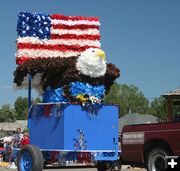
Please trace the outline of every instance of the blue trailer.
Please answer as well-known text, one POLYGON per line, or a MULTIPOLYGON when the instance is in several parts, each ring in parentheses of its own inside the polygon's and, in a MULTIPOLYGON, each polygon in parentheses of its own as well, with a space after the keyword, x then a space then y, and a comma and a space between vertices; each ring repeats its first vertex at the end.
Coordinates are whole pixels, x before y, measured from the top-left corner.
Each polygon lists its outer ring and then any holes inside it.
MULTIPOLYGON (((114 169, 119 170, 120 166, 118 158, 118 116, 119 110, 118 106, 114 105, 85 105, 85 106, 77 104, 69 103, 42 103, 36 104, 31 106, 29 101, 28 125, 30 137, 30 144, 23 147, 18 154, 17 159, 17 166, 19 171, 42 171, 44 165, 48 164, 49 159, 52 158, 53 154, 55 161, 62 164, 66 164, 68 162, 73 163, 77 161, 79 156, 82 155, 86 156, 91 162, 95 162, 97 167, 98 171, 112 170, 114 169)), ((31 99, 30 92, 29 90, 29 99, 31 99)))

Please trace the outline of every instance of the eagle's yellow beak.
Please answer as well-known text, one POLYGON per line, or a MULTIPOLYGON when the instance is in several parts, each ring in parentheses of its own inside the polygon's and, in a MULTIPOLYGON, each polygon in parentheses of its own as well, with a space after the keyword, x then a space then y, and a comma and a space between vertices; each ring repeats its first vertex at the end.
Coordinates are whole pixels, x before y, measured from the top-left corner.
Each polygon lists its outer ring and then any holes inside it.
POLYGON ((98 50, 95 54, 96 56, 102 58, 104 60, 106 60, 106 56, 104 51, 102 50, 98 50))

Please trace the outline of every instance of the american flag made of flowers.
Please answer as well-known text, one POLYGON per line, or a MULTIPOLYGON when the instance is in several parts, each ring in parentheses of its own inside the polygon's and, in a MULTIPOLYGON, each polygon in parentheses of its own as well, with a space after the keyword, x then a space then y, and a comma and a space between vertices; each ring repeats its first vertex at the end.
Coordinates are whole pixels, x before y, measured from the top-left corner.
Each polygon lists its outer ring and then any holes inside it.
POLYGON ((54 14, 50 15, 34 13, 24 12, 20 12, 18 15, 17 34, 18 32, 17 44, 16 63, 20 65, 29 60, 43 58, 68 57, 77 56, 81 53, 87 49, 92 47, 95 48, 100 48, 101 44, 100 43, 100 29, 99 31, 100 23, 98 17, 71 16, 67 16, 60 14, 54 14))

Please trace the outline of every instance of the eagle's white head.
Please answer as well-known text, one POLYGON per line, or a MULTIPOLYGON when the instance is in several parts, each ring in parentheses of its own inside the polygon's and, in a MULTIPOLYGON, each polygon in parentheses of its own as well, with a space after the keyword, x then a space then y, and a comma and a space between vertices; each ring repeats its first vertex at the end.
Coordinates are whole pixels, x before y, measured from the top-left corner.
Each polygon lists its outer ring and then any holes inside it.
POLYGON ((82 74, 85 75, 92 77, 100 77, 105 75, 106 69, 106 59, 105 52, 100 49, 96 48, 90 48, 86 50, 78 57, 76 65, 77 70, 82 74))

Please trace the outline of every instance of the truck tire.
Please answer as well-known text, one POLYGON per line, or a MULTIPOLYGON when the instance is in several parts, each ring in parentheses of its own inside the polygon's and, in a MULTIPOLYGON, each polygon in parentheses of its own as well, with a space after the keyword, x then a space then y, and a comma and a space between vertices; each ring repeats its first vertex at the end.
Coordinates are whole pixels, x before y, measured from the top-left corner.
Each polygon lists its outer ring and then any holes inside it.
POLYGON ((148 154, 147 158, 146 162, 147 160, 147 170, 150 171, 164 171, 167 166, 167 162, 165 158, 165 156, 169 156, 167 155, 169 154, 167 150, 160 148, 156 148, 154 149, 148 154))
POLYGON ((25 145, 20 151, 18 154, 17 159, 17 165, 18 171, 41 171, 43 170, 43 166, 44 160, 43 162, 43 157, 42 153, 39 148, 33 145, 25 145))

